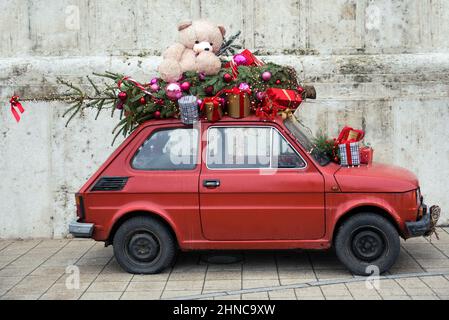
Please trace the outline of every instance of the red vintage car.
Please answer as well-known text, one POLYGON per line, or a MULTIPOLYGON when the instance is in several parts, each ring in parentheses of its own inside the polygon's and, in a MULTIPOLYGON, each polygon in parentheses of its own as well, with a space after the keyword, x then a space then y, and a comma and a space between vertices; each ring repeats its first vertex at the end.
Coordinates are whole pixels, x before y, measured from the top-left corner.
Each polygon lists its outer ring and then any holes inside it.
POLYGON ((173 263, 178 250, 212 250, 289 249, 327 249, 333 246, 341 262, 356 275, 368 275, 374 264, 383 273, 394 264, 400 250, 400 239, 431 234, 438 219, 439 207, 428 208, 423 202, 417 177, 409 171, 390 165, 376 164, 353 167, 341 167, 316 150, 307 129, 293 117, 286 120, 264 121, 252 116, 240 120, 225 117, 217 123, 203 122, 188 126, 175 119, 146 122, 133 132, 86 183, 76 195, 77 213, 78 219, 70 224, 70 232, 76 237, 88 237, 113 245, 115 257, 124 270, 133 273, 158 273, 173 263))

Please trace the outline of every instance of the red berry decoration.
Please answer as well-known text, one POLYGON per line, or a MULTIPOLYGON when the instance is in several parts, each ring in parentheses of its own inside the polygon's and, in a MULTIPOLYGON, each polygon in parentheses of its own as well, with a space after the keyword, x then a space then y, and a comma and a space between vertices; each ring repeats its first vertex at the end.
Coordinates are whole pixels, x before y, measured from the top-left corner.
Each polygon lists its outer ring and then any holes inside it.
POLYGON ((158 119, 161 117, 161 112, 158 110, 154 112, 154 116, 157 120, 158 119))
POLYGON ((141 105, 145 105, 146 104, 146 100, 145 97, 141 97, 140 99, 140 103, 141 105))
POLYGON ((282 84, 281 83, 281 80, 277 79, 275 83, 278 85, 282 84))
POLYGON ((227 73, 226 72, 223 76, 223 80, 227 83, 233 82, 232 81, 233 79, 231 74, 227 73))
POLYGON ((122 91, 118 94, 118 99, 119 97, 120 101, 125 102, 127 98, 127 93, 122 91))
POLYGON ((214 87, 213 86, 209 86, 205 88, 205 93, 208 95, 213 95, 214 91, 214 87))

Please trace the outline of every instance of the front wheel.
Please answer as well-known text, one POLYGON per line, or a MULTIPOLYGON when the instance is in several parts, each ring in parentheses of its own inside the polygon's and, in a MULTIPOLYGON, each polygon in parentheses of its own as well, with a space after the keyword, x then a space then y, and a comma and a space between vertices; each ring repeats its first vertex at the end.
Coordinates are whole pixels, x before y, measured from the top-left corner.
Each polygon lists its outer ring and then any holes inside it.
POLYGON ((397 259, 400 251, 400 245, 399 234, 393 225, 385 218, 379 215, 372 213, 361 213, 350 218, 342 224, 337 232, 335 240, 335 247, 336 253, 340 261, 352 272, 357 275, 367 276, 377 271, 380 274, 389 270, 397 259))
POLYGON ((114 236, 113 243, 114 254, 117 261, 121 267, 129 273, 140 274, 150 274, 159 273, 173 263, 176 255, 176 245, 173 237, 165 225, 156 219, 149 217, 135 217, 124 222, 119 228, 114 236))

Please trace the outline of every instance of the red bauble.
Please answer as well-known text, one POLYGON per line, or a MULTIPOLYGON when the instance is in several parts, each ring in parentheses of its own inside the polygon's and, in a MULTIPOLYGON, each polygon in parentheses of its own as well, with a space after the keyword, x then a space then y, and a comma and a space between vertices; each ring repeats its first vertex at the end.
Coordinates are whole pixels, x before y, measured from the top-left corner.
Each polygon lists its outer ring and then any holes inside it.
POLYGON ((157 110, 157 111, 154 112, 154 116, 157 120, 158 119, 161 117, 161 112, 157 110))
POLYGON ((281 83, 281 80, 277 79, 275 83, 278 85, 282 84, 281 83))
POLYGON ((190 82, 186 81, 182 83, 181 86, 182 91, 187 92, 189 91, 191 86, 190 82))
POLYGON ((213 86, 209 86, 204 89, 204 90, 207 95, 213 95, 214 91, 214 87, 213 86))
POLYGON ((223 76, 223 80, 227 83, 228 83, 232 82, 233 78, 231 74, 227 73, 226 72, 223 76))
POLYGON ((145 105, 146 103, 146 98, 145 97, 141 97, 140 99, 140 103, 141 105, 145 105))
POLYGON ((122 91, 118 94, 118 97, 122 102, 126 101, 127 97, 127 93, 122 91))

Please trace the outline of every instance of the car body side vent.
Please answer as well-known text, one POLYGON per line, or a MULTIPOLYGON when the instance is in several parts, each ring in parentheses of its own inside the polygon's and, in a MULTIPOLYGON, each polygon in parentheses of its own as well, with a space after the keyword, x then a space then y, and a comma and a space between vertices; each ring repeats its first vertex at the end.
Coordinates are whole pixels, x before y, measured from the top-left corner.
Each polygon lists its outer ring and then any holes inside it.
POLYGON ((96 183, 91 190, 92 191, 119 191, 123 189, 126 184, 128 180, 128 177, 101 177, 96 183))

